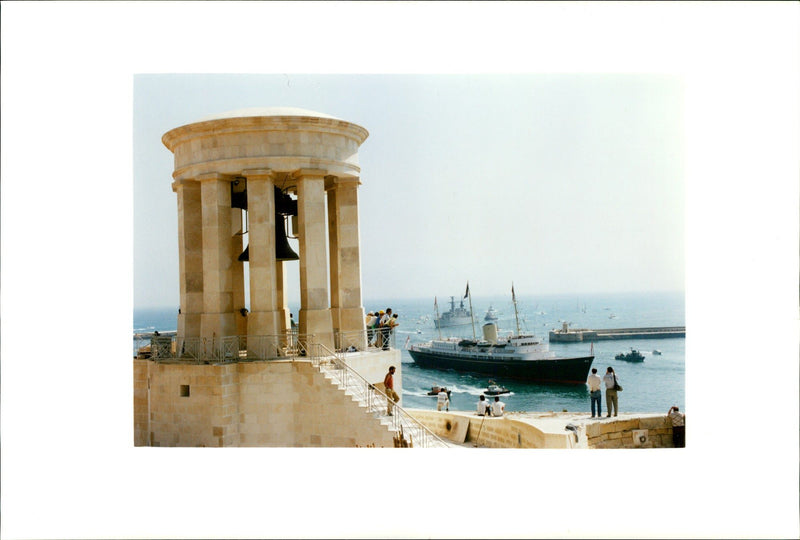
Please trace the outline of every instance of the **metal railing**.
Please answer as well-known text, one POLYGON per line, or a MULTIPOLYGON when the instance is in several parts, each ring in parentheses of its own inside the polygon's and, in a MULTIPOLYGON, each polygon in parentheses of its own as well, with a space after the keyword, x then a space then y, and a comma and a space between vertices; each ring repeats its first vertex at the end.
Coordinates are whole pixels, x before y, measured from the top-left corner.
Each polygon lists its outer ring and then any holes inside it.
POLYGON ((337 352, 345 352, 387 350, 396 348, 396 334, 393 328, 387 327, 381 328, 339 332, 335 332, 335 347, 337 352))
MULTIPOLYGON (((149 358, 161 360, 177 360, 201 362, 229 362, 243 360, 272 360, 306 356, 313 335, 298 335, 295 329, 276 335, 252 336, 226 336, 209 338, 168 335, 138 334, 134 336, 134 355, 140 358, 149 358)), ((340 332, 334 332, 335 351, 343 353, 361 351, 372 352, 396 348, 396 335, 393 328, 385 327, 377 329, 340 332)))
POLYGON ((199 337, 169 336, 154 336, 150 338, 150 345, 146 357, 161 361, 179 361, 204 363, 221 363, 245 361, 287 359, 312 356, 314 350, 318 350, 314 345, 314 335, 299 335, 292 331, 277 335, 253 336, 228 336, 207 338, 199 337))
MULTIPOLYGON (((334 381, 342 388, 347 390, 360 402, 366 406, 368 413, 379 414, 387 410, 389 397, 382 391, 369 382, 355 370, 348 365, 341 355, 331 351, 323 345, 315 344, 318 348, 317 353, 311 359, 312 365, 322 372, 329 374, 334 381)), ((403 409, 397 403, 393 402, 393 414, 384 416, 393 430, 409 438, 409 445, 423 448, 438 447, 449 447, 447 443, 403 409)))

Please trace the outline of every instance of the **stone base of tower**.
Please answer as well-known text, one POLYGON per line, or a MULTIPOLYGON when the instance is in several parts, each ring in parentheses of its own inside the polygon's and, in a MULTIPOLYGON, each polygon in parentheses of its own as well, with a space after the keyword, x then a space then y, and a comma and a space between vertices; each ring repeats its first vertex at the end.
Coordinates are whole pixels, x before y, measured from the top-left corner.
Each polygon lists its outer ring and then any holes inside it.
MULTIPOLYGON (((134 359, 134 442, 135 446, 212 447, 345 447, 363 446, 393 447, 392 434, 349 396, 328 381, 309 361, 289 360, 247 362, 213 365, 161 363, 150 360, 134 359)), ((400 350, 348 354, 347 363, 380 389, 389 365, 396 365, 395 388, 402 395, 400 350)))

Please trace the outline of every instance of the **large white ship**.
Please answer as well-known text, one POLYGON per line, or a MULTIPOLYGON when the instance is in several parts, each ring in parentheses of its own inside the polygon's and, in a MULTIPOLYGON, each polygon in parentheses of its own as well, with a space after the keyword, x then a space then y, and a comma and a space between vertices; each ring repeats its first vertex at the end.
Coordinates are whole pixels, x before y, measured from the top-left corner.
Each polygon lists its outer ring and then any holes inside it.
POLYGON ((576 357, 557 357, 555 353, 550 351, 548 344, 530 334, 522 334, 520 330, 515 294, 512 287, 512 294, 517 322, 517 333, 498 339, 496 322, 489 322, 483 325, 483 339, 465 339, 452 337, 411 345, 408 350, 414 362, 423 367, 443 370, 448 369, 489 374, 495 377, 505 377, 533 381, 584 384, 594 358, 593 354, 576 357))
POLYGON ((484 340, 463 339, 454 337, 436 340, 425 343, 411 345, 408 350, 413 360, 422 367, 484 373, 497 377, 504 377, 535 381, 569 383, 585 383, 594 355, 565 358, 556 356, 543 341, 532 335, 520 334, 498 338, 496 323, 487 323, 483 326, 484 340))

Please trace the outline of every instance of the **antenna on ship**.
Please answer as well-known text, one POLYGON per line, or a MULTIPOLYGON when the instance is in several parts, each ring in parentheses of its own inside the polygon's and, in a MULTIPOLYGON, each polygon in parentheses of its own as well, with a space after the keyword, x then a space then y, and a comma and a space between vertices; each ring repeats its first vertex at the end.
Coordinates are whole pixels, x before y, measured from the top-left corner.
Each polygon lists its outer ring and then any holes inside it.
POLYGON ((438 321, 438 324, 434 324, 436 325, 438 329, 439 339, 442 340, 441 331, 441 321, 439 318, 438 305, 437 298, 435 295, 435 300, 434 305, 436 318, 435 322, 438 321))
POLYGON ((474 316, 469 287, 469 283, 467 282, 465 297, 469 297, 470 312, 472 332, 473 334, 473 339, 475 340, 477 339, 475 331, 474 316))
POLYGON ((514 306, 516 323, 517 333, 517 335, 521 335, 519 321, 517 306, 513 282, 512 283, 512 301, 514 306))

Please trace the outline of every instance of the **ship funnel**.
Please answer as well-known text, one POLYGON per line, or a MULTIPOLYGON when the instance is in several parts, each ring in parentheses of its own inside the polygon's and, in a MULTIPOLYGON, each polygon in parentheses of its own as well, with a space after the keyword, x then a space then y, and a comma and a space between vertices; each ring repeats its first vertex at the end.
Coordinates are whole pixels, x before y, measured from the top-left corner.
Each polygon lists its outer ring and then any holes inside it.
POLYGON ((492 344, 497 344, 497 325, 491 322, 483 325, 483 336, 486 341, 492 344))

